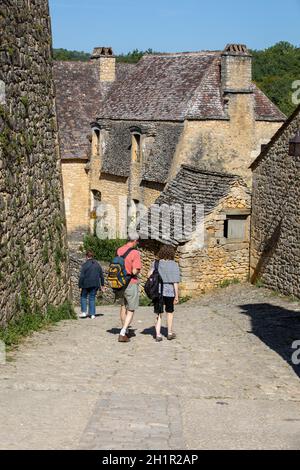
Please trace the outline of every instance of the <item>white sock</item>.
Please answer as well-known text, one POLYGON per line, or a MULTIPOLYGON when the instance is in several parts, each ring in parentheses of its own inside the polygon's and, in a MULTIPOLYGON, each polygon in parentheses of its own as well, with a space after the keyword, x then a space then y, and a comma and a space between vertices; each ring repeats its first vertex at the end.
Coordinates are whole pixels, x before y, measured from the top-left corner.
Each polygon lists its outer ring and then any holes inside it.
POLYGON ((122 328, 120 334, 121 336, 125 336, 126 334, 126 329, 124 328, 122 328))

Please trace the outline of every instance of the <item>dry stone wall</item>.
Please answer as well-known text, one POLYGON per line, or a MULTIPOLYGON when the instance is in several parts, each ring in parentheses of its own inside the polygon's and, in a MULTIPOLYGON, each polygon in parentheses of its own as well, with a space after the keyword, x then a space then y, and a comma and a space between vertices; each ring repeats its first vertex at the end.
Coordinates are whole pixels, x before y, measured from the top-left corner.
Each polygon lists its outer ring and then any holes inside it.
POLYGON ((300 157, 288 155, 289 139, 294 137, 300 126, 300 107, 294 117, 284 126, 283 130, 273 143, 267 152, 253 168, 253 186, 252 209, 251 238, 251 277, 253 282, 260 280, 268 287, 279 291, 285 294, 300 297, 300 250, 299 246, 300 238, 300 157))
POLYGON ((0 324, 4 325, 19 314, 33 308, 44 311, 49 304, 58 305, 64 302, 70 295, 69 275, 61 178, 52 72, 50 19, 47 0, 2 0, 0 7, 0 140, 0 324))

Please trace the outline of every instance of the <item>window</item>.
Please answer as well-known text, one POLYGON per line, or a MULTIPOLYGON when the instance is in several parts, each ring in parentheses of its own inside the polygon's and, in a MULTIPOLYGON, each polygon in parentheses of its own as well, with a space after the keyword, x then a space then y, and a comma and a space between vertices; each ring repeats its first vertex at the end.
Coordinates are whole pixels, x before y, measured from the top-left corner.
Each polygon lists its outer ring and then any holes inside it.
POLYGON ((132 136, 132 145, 131 149, 132 153, 132 161, 135 162, 140 162, 141 160, 141 135, 137 133, 133 133, 132 136))
POLYGON ((93 204, 92 210, 96 210, 101 204, 101 192, 97 190, 92 190, 92 206, 93 204))
POLYGON ((228 239, 229 240, 241 240, 239 241, 245 240, 246 236, 246 231, 247 215, 227 215, 226 219, 224 222, 224 237, 228 239))
POLYGON ((101 192, 97 190, 92 190, 91 193, 91 210, 90 215, 91 223, 90 228, 92 233, 96 232, 98 220, 101 214, 101 210, 100 209, 102 204, 101 201, 101 192))
POLYGON ((133 201, 135 208, 135 217, 137 222, 138 222, 141 214, 140 211, 140 201, 135 199, 133 199, 133 201))
POLYGON ((146 212, 146 208, 141 204, 139 200, 135 199, 131 199, 133 200, 129 201, 128 208, 128 230, 134 232, 135 234, 136 230, 136 229, 140 222, 142 216, 143 217, 144 216, 146 212))
POLYGON ((96 219, 97 217, 97 210, 101 205, 101 192, 96 190, 92 190, 91 193, 91 217, 92 219, 96 219))

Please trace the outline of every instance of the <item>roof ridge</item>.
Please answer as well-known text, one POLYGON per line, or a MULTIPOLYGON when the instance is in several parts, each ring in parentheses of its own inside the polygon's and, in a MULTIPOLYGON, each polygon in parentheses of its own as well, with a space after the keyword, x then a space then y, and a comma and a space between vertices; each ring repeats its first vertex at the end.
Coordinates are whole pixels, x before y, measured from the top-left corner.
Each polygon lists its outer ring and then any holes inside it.
POLYGON ((67 64, 65 63, 72 64, 79 64, 77 63, 84 64, 89 64, 93 63, 93 62, 89 60, 83 61, 85 60, 57 60, 53 59, 53 65, 58 64, 56 63, 63 64, 67 64))
POLYGON ((152 57, 170 57, 183 56, 208 55, 206 54, 213 55, 220 54, 223 52, 219 50, 201 50, 199 51, 192 51, 172 52, 158 53, 148 54, 144 54, 141 59, 152 57))

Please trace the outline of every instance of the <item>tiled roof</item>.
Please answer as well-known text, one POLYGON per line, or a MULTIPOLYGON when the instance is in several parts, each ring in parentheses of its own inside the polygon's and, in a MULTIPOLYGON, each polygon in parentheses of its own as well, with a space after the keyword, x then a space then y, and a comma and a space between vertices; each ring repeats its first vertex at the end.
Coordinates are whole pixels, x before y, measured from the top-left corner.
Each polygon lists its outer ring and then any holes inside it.
POLYGON ((75 62, 63 61, 61 62, 54 62, 54 77, 56 89, 56 99, 61 155, 62 159, 75 158, 79 158, 87 159, 90 146, 87 136, 91 133, 90 124, 93 120, 96 112, 99 108, 102 94, 96 63, 90 62, 75 62))
POLYGON ((116 119, 159 120, 184 121, 190 100, 197 89, 207 69, 214 59, 216 55, 210 51, 205 53, 156 55, 145 55, 138 63, 129 81, 116 83, 113 87, 103 107, 101 117, 116 119))
POLYGON ((272 121, 272 120, 276 121, 280 120, 285 121, 286 117, 268 97, 255 85, 253 85, 254 94, 255 98, 255 115, 257 120, 268 120, 272 121))
POLYGON ((224 110, 220 80, 220 59, 217 55, 212 62, 204 75, 202 80, 196 89, 187 107, 186 114, 186 118, 191 119, 226 119, 227 117, 224 110))
MULTIPOLYGON (((172 160, 183 128, 183 123, 174 122, 143 122, 138 124, 141 131, 145 136, 153 136, 154 140, 151 146, 150 152, 145 152, 143 159, 140 180, 151 182, 165 183, 167 179, 172 160)), ((102 172, 120 176, 129 177, 131 168, 131 135, 129 131, 130 127, 136 126, 136 121, 104 121, 108 129, 107 141, 103 151, 102 162, 102 172)))
MULTIPOLYGON (((201 51, 203 52, 146 55, 139 61, 129 79, 113 84, 109 94, 98 114, 99 118, 127 120, 157 120, 182 121, 186 119, 228 119, 224 106, 221 87, 221 51, 201 51)), ((285 117, 271 101, 253 84, 255 101, 256 119, 273 120, 284 121, 285 117)))
MULTIPOLYGON (((101 108, 101 101, 109 90, 110 85, 100 82, 98 65, 96 61, 83 62, 77 61, 55 61, 53 69, 56 92, 56 101, 59 129, 60 147, 62 159, 87 159, 90 151, 90 143, 87 138, 91 133, 90 123, 95 121, 97 114, 101 108)), ((134 66, 130 64, 117 64, 117 80, 126 81, 127 78, 134 66)))
MULTIPOLYGON (((250 193, 242 178, 236 175, 200 169, 187 165, 183 165, 175 177, 167 186, 155 202, 155 205, 161 207, 164 205, 173 206, 177 205, 182 208, 186 204, 190 204, 193 212, 192 231, 195 230, 196 212, 196 205, 204 205, 204 217, 212 212, 219 203, 221 199, 228 195, 231 189, 234 184, 239 184, 245 187, 245 192, 250 193)), ((174 235, 174 218, 171 216, 171 234, 165 234, 162 218, 158 233, 150 230, 151 238, 166 243, 176 245, 188 240, 184 235, 179 239, 174 235)), ((142 237, 146 221, 151 222, 151 206, 149 212, 142 221, 139 228, 142 237)))

